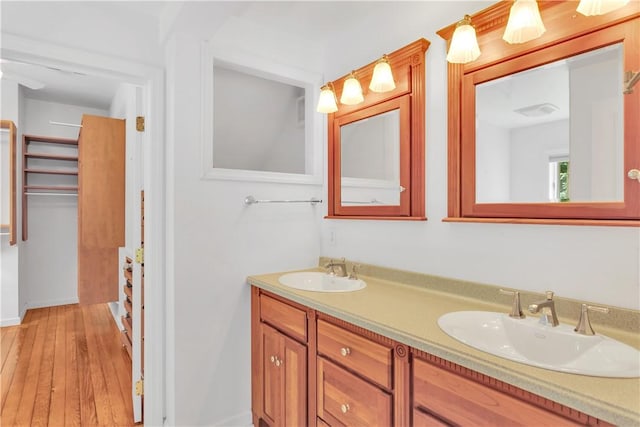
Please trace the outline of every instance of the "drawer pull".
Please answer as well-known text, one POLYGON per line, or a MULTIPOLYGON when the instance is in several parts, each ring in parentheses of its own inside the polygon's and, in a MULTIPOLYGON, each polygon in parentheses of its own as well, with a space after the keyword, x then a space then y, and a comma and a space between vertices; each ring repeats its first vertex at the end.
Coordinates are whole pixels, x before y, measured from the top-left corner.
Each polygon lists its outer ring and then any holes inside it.
POLYGON ((349 411, 350 407, 349 404, 342 404, 341 407, 341 411, 344 415, 345 414, 349 411))
POLYGON ((346 357, 346 356, 350 355, 351 351, 349 347, 344 347, 340 349, 340 353, 341 355, 346 357))

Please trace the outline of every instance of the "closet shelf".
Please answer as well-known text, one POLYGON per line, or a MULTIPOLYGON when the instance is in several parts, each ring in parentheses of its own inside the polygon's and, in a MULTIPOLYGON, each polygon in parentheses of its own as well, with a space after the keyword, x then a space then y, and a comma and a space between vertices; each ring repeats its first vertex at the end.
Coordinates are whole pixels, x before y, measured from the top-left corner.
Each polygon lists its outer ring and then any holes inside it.
POLYGON ((43 153, 26 153, 24 157, 29 158, 40 159, 59 160, 74 161, 78 161, 78 156, 68 155, 63 155, 43 153))
POLYGON ((26 185, 28 186, 24 186, 24 188, 25 192, 31 190, 52 190, 73 191, 78 191, 78 186, 58 186, 52 185, 54 186, 48 185, 26 185))
POLYGON ((78 171, 76 170, 67 170, 45 169, 25 169, 24 172, 29 173, 47 174, 68 175, 78 175, 78 171))
POLYGON ((55 176, 67 176, 78 177, 78 140, 45 136, 23 135, 23 142, 22 153, 23 157, 22 168, 23 187, 22 192, 22 240, 26 241, 28 237, 28 195, 78 195, 78 185, 57 185, 66 184, 55 176), (28 185, 30 174, 48 175, 46 185, 28 185), (42 159, 41 165, 37 165, 29 162, 34 159, 42 159), (60 149, 60 145, 70 146, 64 151, 55 151, 60 149), (66 167, 61 169, 57 168, 61 160, 66 167), (34 193, 33 190, 46 190, 42 193, 34 193), (32 146, 32 142, 39 145, 32 146), (36 152, 30 151, 32 147, 36 152), (45 145, 50 148, 45 149, 45 145))

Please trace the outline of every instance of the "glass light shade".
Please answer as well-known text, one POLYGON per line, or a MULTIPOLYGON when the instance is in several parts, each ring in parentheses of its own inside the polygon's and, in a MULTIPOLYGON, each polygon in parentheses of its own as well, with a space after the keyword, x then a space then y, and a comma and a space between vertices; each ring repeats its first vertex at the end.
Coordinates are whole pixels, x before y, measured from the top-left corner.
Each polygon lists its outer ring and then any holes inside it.
POLYGON ((580 13, 586 16, 602 15, 612 11, 620 8, 628 4, 630 0, 581 0, 576 10, 580 13))
POLYGON ((360 103, 364 101, 361 84, 352 72, 345 82, 344 82, 342 94, 340 100, 341 103, 347 105, 355 105, 360 103))
POLYGON ((369 87, 370 90, 374 92, 381 93, 392 91, 396 87, 390 65, 388 61, 387 55, 384 55, 376 64, 374 68, 372 78, 369 87))
POLYGON ((337 111, 338 109, 334 92, 329 85, 326 85, 321 88, 317 107, 317 111, 321 113, 332 113, 337 111))
POLYGON ((471 20, 469 15, 465 15, 464 19, 458 23, 452 37, 448 53, 446 58, 448 62, 464 64, 476 60, 480 55, 480 51, 477 40, 475 28, 471 24, 471 20))
POLYGON ((539 37, 546 31, 540 15, 539 9, 536 0, 517 0, 511 7, 506 29, 502 38, 510 44, 515 44, 524 43, 539 37))

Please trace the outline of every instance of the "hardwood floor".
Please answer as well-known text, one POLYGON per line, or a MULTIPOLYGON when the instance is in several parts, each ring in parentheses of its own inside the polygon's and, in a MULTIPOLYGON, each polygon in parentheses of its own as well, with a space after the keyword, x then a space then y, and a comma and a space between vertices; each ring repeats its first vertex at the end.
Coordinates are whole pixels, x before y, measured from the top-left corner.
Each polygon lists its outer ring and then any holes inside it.
POLYGON ((126 351, 122 348, 117 327, 106 304, 80 307, 78 304, 28 310, 21 325, 1 328, 0 345, 1 381, 0 385, 1 403, 0 426, 128 426, 133 425, 133 417, 131 397, 131 363, 126 351))

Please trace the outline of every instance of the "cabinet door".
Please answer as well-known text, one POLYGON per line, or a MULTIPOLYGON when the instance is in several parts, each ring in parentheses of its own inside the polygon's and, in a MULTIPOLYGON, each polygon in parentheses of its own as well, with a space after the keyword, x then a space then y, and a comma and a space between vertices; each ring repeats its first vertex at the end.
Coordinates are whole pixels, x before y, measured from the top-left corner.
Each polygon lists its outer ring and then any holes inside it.
POLYGON ((275 363, 279 358, 280 351, 283 346, 283 339, 280 333, 274 329, 261 323, 262 347, 263 351, 262 355, 263 389, 262 391, 263 409, 264 414, 274 427, 280 425, 280 421, 282 417, 284 398, 281 391, 283 390, 281 370, 275 363))
POLYGON ((307 350, 305 346, 287 337, 283 337, 284 344, 283 351, 284 358, 280 367, 281 371, 284 376, 284 425, 294 427, 299 426, 303 426, 307 424, 307 350))
POLYGON ((306 347, 265 324, 261 324, 262 346, 263 385, 262 394, 264 415, 273 427, 288 426, 294 427, 306 425, 307 413, 307 360, 306 347))

